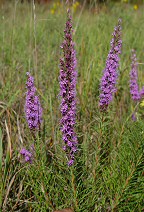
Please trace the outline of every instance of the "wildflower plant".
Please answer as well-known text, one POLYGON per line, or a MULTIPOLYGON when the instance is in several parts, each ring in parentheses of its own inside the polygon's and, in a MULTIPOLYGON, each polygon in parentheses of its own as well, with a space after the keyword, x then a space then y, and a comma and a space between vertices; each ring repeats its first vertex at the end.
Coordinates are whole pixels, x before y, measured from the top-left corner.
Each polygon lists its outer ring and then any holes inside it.
MULTIPOLYGON (((27 90, 26 94, 25 111, 26 119, 29 127, 32 132, 37 132, 35 131, 40 130, 40 126, 42 121, 42 108, 39 99, 39 97, 35 95, 36 91, 36 88, 34 84, 34 78, 30 75, 29 71, 27 74, 28 78, 26 84, 27 90)), ((31 163, 34 156, 34 145, 31 146, 31 151, 29 151, 24 148, 21 149, 20 154, 24 156, 26 162, 30 162, 31 163)))
POLYGON ((130 91, 132 99, 137 102, 141 100, 144 95, 144 85, 141 90, 139 90, 138 79, 138 64, 136 56, 135 50, 132 50, 132 55, 131 59, 132 63, 131 64, 130 79, 130 91))
POLYGON ((36 89, 34 85, 34 78, 30 75, 29 71, 27 74, 28 78, 26 85, 27 89, 26 95, 25 112, 28 125, 31 130, 35 130, 40 129, 40 127, 42 120, 42 108, 40 104, 39 97, 35 95, 36 89))
POLYGON ((50 11, 52 15, 53 14, 59 12, 60 12, 61 6, 62 8, 62 3, 59 2, 61 1, 56 1, 58 2, 54 2, 50 11))
MULTIPOLYGON (((50 5, 42 7, 36 5, 36 24, 36 50, 38 50, 37 61, 33 61, 39 70, 38 77, 45 92, 43 96, 45 108, 51 112, 43 114, 44 121, 43 126, 40 126, 40 134, 38 129, 30 129, 26 121, 25 125, 18 123, 23 119, 24 105, 23 101, 18 104, 21 94, 21 83, 25 77, 21 74, 21 64, 26 68, 28 58, 32 63, 33 47, 33 38, 27 33, 30 31, 28 22, 32 24, 32 9, 29 4, 24 4, 21 8, 21 1, 15 1, 16 5, 7 0, 7 5, 2 8, 2 17, 0 26, 1 30, 1 34, 0 38, 1 42, 0 85, 0 139, 1 195, 0 203, 2 211, 65 211, 65 208, 71 208, 75 211, 87 212, 98 211, 114 211, 127 212, 129 211, 142 212, 144 208, 144 112, 144 105, 143 98, 141 103, 130 100, 129 83, 129 74, 127 70, 122 73, 120 85, 116 103, 115 113, 108 108, 108 113, 99 113, 94 100, 97 94, 97 79, 93 64, 92 52, 94 47, 108 40, 112 23, 116 23, 115 17, 120 16, 125 17, 124 24, 125 38, 126 46, 122 63, 123 68, 128 65, 129 57, 129 49, 131 45, 135 45, 138 55, 140 55, 141 61, 138 60, 138 69, 141 62, 141 72, 143 67, 143 44, 144 32, 142 24, 144 18, 143 5, 140 6, 138 12, 132 10, 134 5, 113 5, 112 16, 106 13, 104 15, 105 4, 97 18, 85 7, 85 12, 77 11, 81 14, 76 14, 74 19, 78 21, 78 39, 79 43, 76 47, 81 56, 80 63, 80 84, 78 85, 80 98, 80 107, 77 115, 80 122, 76 123, 80 137, 76 146, 79 150, 79 142, 81 151, 74 154, 75 158, 72 167, 68 167, 64 162, 63 157, 67 159, 66 154, 69 155, 70 148, 67 146, 67 151, 59 150, 59 146, 53 149, 52 143, 60 140, 60 134, 57 128, 59 124, 57 106, 56 93, 58 88, 57 83, 57 71, 51 71, 57 69, 57 43, 62 38, 60 33, 56 33, 56 30, 62 29, 66 21, 64 13, 66 11, 61 10, 61 15, 55 13, 54 19, 47 9, 57 0, 53 0, 50 5), (136 106, 138 109, 136 115, 138 119, 136 123, 131 120, 132 113, 136 106), (21 162, 28 161, 23 164, 18 164, 17 149, 22 150, 22 154, 19 153, 21 162), (12 28, 11 21, 14 8, 16 11, 16 15, 14 21, 14 28, 12 28), (100 33, 102 26, 107 22, 102 33, 100 33), (34 154, 30 146, 34 143, 34 154), (11 38, 11 29, 14 29, 14 33, 11 38), (23 141, 24 144, 19 149, 19 145, 23 141), (48 69, 46 68, 49 61, 51 61, 48 69), (28 150, 32 155, 25 151, 21 148, 28 150), (50 101, 46 99, 50 95, 50 101), (27 126, 27 132, 23 129, 27 126), (43 17, 47 17, 46 22, 43 17), (25 45, 28 43, 32 45, 25 45)), ((139 76, 139 90, 141 91, 144 75, 138 71, 139 76)), ((71 0, 69 4, 65 5, 65 1, 60 0, 64 9, 77 0, 71 0)), ((99 61, 104 52, 97 50, 97 61, 99 61)), ((95 0, 91 1, 90 7, 94 5, 95 0)), ((61 143, 65 143, 61 137, 61 143)), ((106 67, 104 63, 102 70, 106 67)), ((83 10, 83 6, 78 9, 83 10)), ((84 1, 78 1, 83 4, 84 1)), ((61 57, 63 52, 61 48, 61 57)))
POLYGON ((77 137, 75 132, 76 116, 76 88, 77 76, 77 72, 76 65, 77 67, 76 52, 74 47, 75 45, 72 36, 73 29, 72 28, 72 19, 70 13, 68 9, 67 16, 67 21, 65 26, 64 35, 64 40, 61 46, 61 47, 63 51, 63 58, 60 59, 60 78, 59 76, 60 92, 61 99, 60 110, 62 115, 61 122, 60 120, 61 126, 62 138, 65 144, 63 148, 66 152, 68 157, 68 165, 71 166, 74 162, 74 155, 77 150, 77 137))
POLYGON ((74 1, 76 2, 73 2, 72 7, 73 12, 76 12, 80 6, 80 3, 78 1, 74 1))
POLYGON ((136 55, 134 50, 132 50, 132 55, 131 59, 132 61, 131 65, 130 80, 130 90, 131 96, 134 101, 138 101, 140 100, 140 96, 138 82, 138 65, 136 55))
POLYGON ((106 111, 108 107, 108 106, 113 99, 113 96, 117 89, 116 90, 116 85, 118 77, 118 73, 119 61, 120 60, 119 56, 121 53, 122 42, 121 37, 121 21, 119 18, 118 24, 114 29, 114 31, 112 35, 113 37, 111 41, 111 48, 108 55, 105 68, 103 72, 103 75, 101 79, 100 90, 100 98, 99 102, 100 108, 102 111, 106 111))
MULTIPOLYGON (((131 63, 130 79, 130 89, 131 97, 134 102, 139 103, 143 97, 144 95, 144 85, 141 90, 139 90, 138 79, 138 64, 135 50, 132 50, 131 63)), ((137 108, 136 106, 135 110, 132 115, 132 120, 135 121, 137 120, 136 114, 137 108)))

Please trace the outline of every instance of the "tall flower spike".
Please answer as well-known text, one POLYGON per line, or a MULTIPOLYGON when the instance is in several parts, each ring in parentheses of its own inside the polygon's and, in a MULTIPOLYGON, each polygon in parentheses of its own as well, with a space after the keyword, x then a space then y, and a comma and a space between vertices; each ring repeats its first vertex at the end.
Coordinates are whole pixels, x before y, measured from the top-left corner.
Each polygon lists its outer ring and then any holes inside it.
POLYGON ((140 101, 141 99, 142 97, 143 99, 144 93, 144 85, 140 91, 139 92, 138 77, 138 65, 136 55, 135 50, 132 50, 132 54, 131 61, 132 61, 131 65, 130 80, 130 92, 133 100, 136 101, 140 101))
POLYGON ((60 91, 61 101, 60 108, 62 116, 61 121, 61 127, 62 137, 65 144, 63 148, 66 152, 69 160, 68 162, 68 166, 71 166, 74 162, 74 155, 77 150, 77 137, 75 132, 76 116, 76 90, 77 74, 76 65, 77 67, 76 52, 74 48, 75 45, 72 38, 72 31, 73 33, 72 24, 72 19, 70 15, 70 11, 68 9, 67 20, 64 32, 64 40, 61 46, 61 47, 63 51, 63 58, 60 59, 60 75, 59 79, 60 87, 60 91))
POLYGON ((119 59, 120 61, 119 54, 121 54, 122 41, 121 38, 121 21, 119 18, 118 24, 114 29, 114 31, 112 35, 113 37, 111 41, 111 48, 108 55, 106 62, 106 66, 103 72, 103 75, 101 79, 100 90, 100 98, 99 102, 100 108, 102 111, 106 111, 108 107, 108 106, 113 99, 113 96, 117 89, 116 90, 116 86, 118 75, 119 59))
POLYGON ((25 111, 26 117, 28 124, 28 125, 31 130, 35 130, 40 128, 40 125, 42 121, 42 109, 40 104, 39 97, 35 95, 36 89, 34 85, 34 78, 30 75, 29 71, 27 74, 28 78, 26 85, 27 89, 26 96, 25 111))
POLYGON ((138 81, 138 65, 136 55, 134 50, 132 50, 132 55, 131 59, 132 61, 131 65, 130 80, 130 90, 131 96, 134 101, 139 101, 141 97, 139 90, 138 81))

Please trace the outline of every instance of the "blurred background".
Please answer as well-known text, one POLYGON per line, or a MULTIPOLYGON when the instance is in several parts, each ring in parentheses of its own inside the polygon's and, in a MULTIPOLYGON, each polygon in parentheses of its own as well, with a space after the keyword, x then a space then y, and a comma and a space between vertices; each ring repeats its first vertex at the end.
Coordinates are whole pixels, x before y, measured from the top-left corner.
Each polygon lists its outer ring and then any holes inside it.
MULTIPOLYGON (((144 3, 144 0, 76 0, 78 1, 74 0, 69 0, 69 3, 70 1, 73 5, 75 2, 79 2, 77 3, 84 4, 82 3, 86 2, 86 4, 92 6, 96 6, 98 4, 102 4, 115 3, 119 2, 123 3, 138 4, 138 5, 144 3)), ((63 3, 66 1, 64 0, 34 0, 35 3, 44 4, 50 4, 60 2, 58 3, 63 3)), ((23 3, 26 2, 33 2, 33 0, 0 0, 0 5, 1 5, 5 3, 14 2, 14 1, 23 3)))

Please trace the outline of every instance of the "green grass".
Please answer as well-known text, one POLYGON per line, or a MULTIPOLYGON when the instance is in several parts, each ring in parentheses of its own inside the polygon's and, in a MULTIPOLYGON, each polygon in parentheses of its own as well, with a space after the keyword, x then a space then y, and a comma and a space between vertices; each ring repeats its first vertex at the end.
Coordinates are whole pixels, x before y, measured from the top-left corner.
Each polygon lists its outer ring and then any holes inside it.
MULTIPOLYGON (((74 167, 67 168, 67 159, 62 148, 62 141, 59 126, 60 114, 58 93, 59 95, 59 59, 62 53, 59 47, 63 40, 63 33, 66 16, 65 10, 60 14, 50 14, 48 6, 36 6, 36 10, 31 4, 21 4, 17 0, 1 7, 0 32, 0 53, 1 57, 0 66, 0 159, 2 180, 1 185, 1 202, 3 211, 51 211, 71 207, 77 212, 105 211, 140 212, 144 209, 144 158, 143 154, 144 148, 144 111, 138 104, 138 119, 135 123, 130 119, 136 105, 131 100, 129 89, 129 78, 131 49, 135 48, 139 64, 144 62, 144 48, 143 44, 144 30, 143 20, 144 20, 143 5, 135 12, 133 6, 128 4, 110 5, 106 8, 102 8, 98 14, 94 14, 85 9, 80 17, 80 10, 73 17, 78 65, 78 74, 77 93, 78 103, 76 128, 79 142, 79 149, 74 167), (99 110, 98 104, 99 96, 99 86, 102 73, 110 46, 111 35, 119 17, 122 18, 122 36, 123 44, 119 72, 118 90, 113 102, 110 106, 107 114, 103 115, 99 110), (41 136, 37 137, 35 161, 31 164, 26 164, 22 162, 19 152, 22 147, 29 147, 33 142, 33 137, 26 122, 24 113, 26 72, 30 71, 35 78, 35 82, 43 109, 43 120, 41 136)), ((144 65, 140 64, 139 69, 139 86, 143 87, 144 72, 144 65)))

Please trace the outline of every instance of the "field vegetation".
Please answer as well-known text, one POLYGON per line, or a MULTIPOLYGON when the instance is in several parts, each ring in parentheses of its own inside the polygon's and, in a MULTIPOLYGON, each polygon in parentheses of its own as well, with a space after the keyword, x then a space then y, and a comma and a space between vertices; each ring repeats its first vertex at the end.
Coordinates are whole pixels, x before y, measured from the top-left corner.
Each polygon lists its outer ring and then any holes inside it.
POLYGON ((76 130, 78 138, 78 148, 73 166, 68 167, 66 154, 62 148, 63 144, 60 128, 61 115, 60 111, 59 84, 60 60, 62 53, 60 46, 63 41, 64 31, 66 20, 66 4, 62 5, 60 9, 52 12, 54 5, 39 5, 31 3, 20 3, 20 1, 13 1, 3 5, 0 10, 0 110, 0 179, 1 183, 0 202, 2 211, 43 211, 54 211, 59 209, 70 208, 77 212, 106 212, 110 211, 121 212, 142 212, 144 208, 144 107, 143 100, 136 102, 132 100, 129 87, 131 64, 131 50, 135 49, 138 61, 138 81, 140 89, 144 84, 144 11, 144 4, 136 7, 132 4, 122 3, 111 4, 100 6, 100 9, 96 8, 87 9, 81 4, 72 10, 75 46, 78 65, 77 100, 77 113, 76 130), (100 83, 109 50, 113 31, 120 17, 122 21, 122 52, 120 56, 119 73, 116 92, 113 99, 106 112, 102 112, 99 107, 100 83), (40 131, 34 136, 27 124, 24 110, 26 91, 27 71, 33 76, 43 111, 43 119, 40 131), (32 163, 25 162, 19 151, 23 148, 29 149, 35 141, 35 154, 32 163), (134 113, 136 117, 135 121, 131 118, 134 113))

